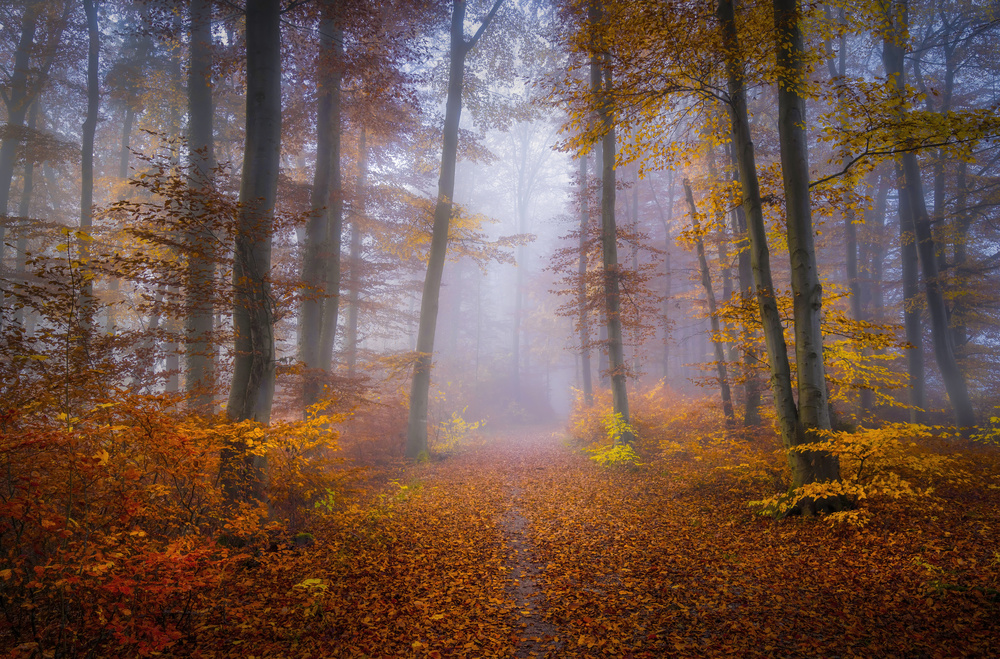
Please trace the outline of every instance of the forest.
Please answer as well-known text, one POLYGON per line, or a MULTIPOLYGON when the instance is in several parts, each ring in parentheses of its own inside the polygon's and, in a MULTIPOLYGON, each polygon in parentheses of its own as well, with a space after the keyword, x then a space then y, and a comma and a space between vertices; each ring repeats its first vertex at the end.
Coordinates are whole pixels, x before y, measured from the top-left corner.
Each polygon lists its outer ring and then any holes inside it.
POLYGON ((0 5, 0 646, 3 657, 995 657, 1000 606, 1000 4, 995 0, 11 0, 0 5))

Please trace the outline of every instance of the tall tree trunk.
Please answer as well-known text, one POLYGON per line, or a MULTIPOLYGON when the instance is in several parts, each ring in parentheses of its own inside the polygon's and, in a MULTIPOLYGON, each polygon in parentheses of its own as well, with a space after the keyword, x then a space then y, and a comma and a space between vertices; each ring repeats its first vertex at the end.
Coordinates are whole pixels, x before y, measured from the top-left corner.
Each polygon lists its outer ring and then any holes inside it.
MULTIPOLYGON (((15 264, 14 268, 15 280, 23 283, 26 275, 27 263, 28 232, 30 224, 30 208, 33 191, 34 175, 34 160, 29 155, 25 160, 22 191, 18 213, 18 223, 19 229, 15 249, 15 264)), ((32 105, 28 117, 28 124, 29 132, 33 132, 36 126, 38 107, 37 99, 32 105)), ((18 305, 14 312, 14 324, 24 328, 24 309, 23 305, 18 305)))
POLYGON ((917 247, 925 285, 925 291, 930 319, 935 356, 951 403, 957 425, 961 428, 970 428, 976 425, 976 416, 963 374, 957 362, 954 351, 954 344, 945 301, 942 281, 938 268, 936 244, 931 231, 930 221, 924 200, 919 167, 915 153, 909 152, 902 155, 902 162, 911 209, 913 213, 917 247))
POLYGON ((717 16, 720 22, 726 56, 730 116, 732 120, 732 130, 743 197, 743 206, 747 221, 752 270, 771 374, 770 382, 782 440, 792 472, 792 487, 796 488, 815 481, 820 477, 813 463, 813 456, 793 448, 808 441, 803 433, 791 385, 791 375, 782 323, 775 298, 753 146, 751 139, 743 80, 743 74, 738 65, 739 46, 732 0, 720 0, 717 16))
MULTIPOLYGON (((214 325, 214 284, 215 270, 213 257, 215 236, 206 220, 192 222, 192 228, 186 236, 188 250, 185 329, 186 339, 185 353, 186 389, 194 409, 204 413, 210 413, 214 380, 214 351, 212 340, 214 325)), ((188 81, 188 143, 192 169, 191 174, 197 190, 191 209, 193 217, 206 217, 209 209, 205 199, 213 186, 214 151, 213 102, 211 85, 212 61, 212 0, 190 0, 190 63, 188 81)))
MULTIPOLYGON (((9 128, 18 129, 23 125, 31 100, 28 84, 28 77, 31 52, 33 47, 40 4, 37 0, 28 0, 25 4, 21 25, 21 33, 15 50, 12 75, 7 99, 7 124, 9 128)), ((16 163, 19 140, 16 130, 8 130, 0 144, 0 219, 7 220, 10 191, 16 163)), ((0 226, 0 271, 2 271, 6 245, 6 221, 1 221, 0 226)), ((0 310, 4 305, 2 297, 4 293, 0 289, 0 310)))
POLYGON ((670 170, 669 177, 667 207, 667 212, 663 209, 655 192, 655 189, 650 182, 650 190, 657 208, 659 218, 664 230, 664 292, 661 309, 663 329, 661 361, 661 376, 665 384, 669 378, 670 346, 670 304, 672 293, 671 249, 673 241, 671 234, 671 225, 673 214, 675 179, 675 170, 670 170))
MULTIPOLYGON (((900 228, 901 264, 903 282, 905 335, 911 347, 907 352, 910 396, 911 422, 922 421, 926 407, 925 382, 923 354, 923 337, 920 318, 917 242, 912 201, 913 197, 908 190, 910 181, 906 178, 901 159, 897 159, 896 168, 900 228)), ((884 37, 882 57, 887 77, 895 87, 897 94, 901 94, 905 86, 904 68, 904 25, 906 21, 906 0, 892 0, 887 7, 890 13, 886 17, 891 28, 884 37)), ((901 106, 896 117, 902 121, 904 112, 901 106)))
MULTIPOLYGON (((749 342, 743 353, 743 372, 745 399, 744 404, 744 428, 753 428, 759 426, 762 421, 760 414, 761 396, 763 387, 757 369, 758 356, 755 347, 749 342)), ((736 239, 735 245, 737 249, 737 268, 741 301, 753 295, 754 285, 745 211, 742 204, 733 208, 731 215, 732 231, 736 239)), ((740 184, 739 168, 734 147, 728 149, 734 181, 740 184)), ((755 335, 757 330, 745 325, 744 332, 755 335)))
POLYGON ((322 375, 330 366, 324 367, 321 357, 321 342, 325 296, 328 292, 326 288, 326 264, 329 258, 329 243, 331 208, 330 188, 335 157, 334 144, 338 128, 334 123, 334 89, 336 85, 334 69, 341 64, 336 59, 335 38, 338 32, 332 2, 323 2, 319 32, 320 40, 317 58, 317 132, 316 161, 311 197, 311 214, 306 224, 302 276, 302 280, 307 289, 307 296, 302 302, 300 315, 299 357, 306 370, 303 386, 303 403, 304 411, 319 400, 322 388, 322 375))
POLYGON ((342 141, 342 106, 341 89, 343 74, 341 66, 344 58, 343 31, 341 24, 343 7, 340 0, 336 0, 330 4, 334 17, 332 51, 334 62, 331 81, 331 137, 329 219, 325 241, 325 276, 319 354, 319 366, 325 374, 331 371, 339 317, 341 279, 342 281, 341 256, 344 199, 341 163, 342 141))
MULTIPOLYGON (((956 277, 960 281, 964 281, 969 274, 969 267, 967 251, 967 245, 972 215, 967 207, 968 199, 967 163, 963 160, 959 163, 956 178, 957 193, 956 198, 956 234, 954 242, 955 264, 956 277)), ((966 345, 968 340, 967 316, 969 312, 966 297, 962 295, 957 295, 955 300, 952 312, 952 318, 954 329, 954 337, 956 348, 960 348, 966 345)))
MULTIPOLYGON (((613 411, 620 416, 628 429, 630 421, 629 403, 627 393, 627 367, 625 363, 620 308, 620 269, 617 252, 617 232, 615 212, 616 194, 616 142, 611 103, 611 92, 613 88, 610 58, 607 53, 597 51, 592 55, 598 66, 598 73, 593 91, 597 99, 598 117, 602 138, 602 159, 601 234, 607 342, 613 411)), ((590 7, 591 25, 595 27, 604 20, 601 0, 592 0, 590 7)), ((636 439, 630 430, 626 430, 614 441, 629 446, 636 439)), ((592 73, 592 85, 596 80, 592 73)))
POLYGON ((587 309, 587 263, 590 223, 589 186, 587 164, 587 153, 580 156, 579 168, 580 194, 578 284, 577 296, 578 300, 578 317, 579 337, 581 348, 580 360, 584 403, 588 407, 593 404, 593 390, 590 353, 590 321, 587 309))
POLYGON ((448 234, 452 211, 458 143, 458 131, 461 115, 465 60, 493 19, 504 0, 497 0, 473 37, 467 41, 464 35, 466 0, 454 0, 450 32, 449 80, 446 104, 438 196, 435 208, 429 259, 422 293, 419 324, 416 343, 416 358, 411 385, 405 456, 414 459, 427 451, 427 423, 431 369, 442 276, 447 252, 448 234))
MULTIPOLYGON (((99 67, 100 39, 98 24, 97 0, 84 0, 88 37, 87 80, 87 113, 82 129, 81 166, 81 207, 80 222, 81 238, 79 242, 80 260, 84 268, 89 268, 88 262, 90 253, 89 243, 92 239, 91 235, 93 219, 92 213, 94 181, 94 143, 99 110, 100 94, 99 67)), ((85 343, 91 328, 94 302, 93 295, 93 278, 88 278, 81 288, 79 305, 82 339, 85 343)))
POLYGON ((356 187, 356 202, 351 227, 351 237, 349 249, 349 303, 345 336, 345 356, 348 376, 354 376, 356 367, 358 352, 358 333, 359 307, 361 296, 361 255, 363 226, 366 210, 368 163, 367 136, 365 128, 362 127, 359 139, 358 177, 356 187))
MULTIPOLYGON (((816 432, 831 429, 820 320, 822 305, 822 289, 818 274, 809 196, 809 169, 806 130, 806 104, 800 88, 805 84, 804 51, 800 26, 800 0, 774 0, 773 5, 778 38, 777 67, 779 73, 778 96, 778 128, 787 217, 787 239, 790 256, 797 370, 799 422, 807 442, 822 440, 816 432)), ((826 451, 803 451, 802 458, 809 463, 809 480, 819 482, 840 480, 839 459, 826 451)), ((804 502, 803 506, 826 510, 842 508, 845 504, 839 496, 821 500, 804 502)))
MULTIPOLYGON (((957 425, 962 428, 975 426, 976 418, 963 373, 959 367, 954 352, 954 343, 949 322, 942 281, 938 265, 938 246, 932 235, 930 220, 926 207, 919 165, 914 151, 906 151, 900 157, 902 173, 908 199, 919 260, 924 280, 927 305, 930 318, 935 357, 951 403, 957 425)), ((886 36, 883 43, 883 60, 887 76, 895 88, 896 93, 901 99, 905 85, 905 74, 903 66, 904 36, 908 21, 906 0, 895 0, 892 5, 890 18, 892 30, 886 36)), ((900 105, 899 120, 905 119, 904 109, 900 105)))
MULTIPOLYGON (((233 268, 234 305, 233 310, 234 344, 234 369, 226 416, 235 421, 251 420, 269 424, 274 383, 274 346, 273 313, 269 279, 271 264, 271 239, 280 155, 281 119, 280 0, 248 0, 246 7, 246 48, 247 58, 246 133, 233 268)), ((220 474, 225 496, 231 502, 261 497, 263 464, 249 452, 247 445, 231 439, 220 454, 220 474)))
POLYGON ((728 378, 726 357, 724 353, 717 307, 710 271, 701 234, 701 227, 691 187, 689 181, 685 179, 683 183, 687 202, 692 221, 693 230, 696 237, 696 249, 699 262, 702 284, 705 289, 710 323, 712 331, 712 342, 714 346, 717 371, 724 413, 728 425, 733 425, 735 418, 728 378))
POLYGON ((921 316, 918 257, 912 209, 901 164, 897 161, 895 169, 897 183, 901 270, 903 295, 904 331, 909 347, 907 351, 907 362, 910 416, 911 423, 923 422, 926 417, 925 411, 927 407, 922 323, 921 316))

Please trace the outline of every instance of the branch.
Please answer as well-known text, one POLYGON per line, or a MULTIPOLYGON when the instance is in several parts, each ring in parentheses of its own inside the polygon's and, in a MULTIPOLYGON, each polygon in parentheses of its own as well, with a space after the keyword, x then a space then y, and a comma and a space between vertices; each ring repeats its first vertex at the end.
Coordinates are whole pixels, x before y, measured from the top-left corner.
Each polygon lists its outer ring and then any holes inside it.
POLYGON ((881 156, 892 156, 904 153, 915 152, 925 149, 936 148, 984 140, 984 136, 978 136, 959 140, 923 143, 914 146, 875 150, 866 149, 846 163, 841 170, 810 183, 810 188, 824 183, 844 175, 856 164, 868 157, 881 156))
POLYGON ((494 17, 505 0, 497 0, 489 13, 485 18, 474 35, 465 45, 467 51, 471 51, 474 47, 494 17))

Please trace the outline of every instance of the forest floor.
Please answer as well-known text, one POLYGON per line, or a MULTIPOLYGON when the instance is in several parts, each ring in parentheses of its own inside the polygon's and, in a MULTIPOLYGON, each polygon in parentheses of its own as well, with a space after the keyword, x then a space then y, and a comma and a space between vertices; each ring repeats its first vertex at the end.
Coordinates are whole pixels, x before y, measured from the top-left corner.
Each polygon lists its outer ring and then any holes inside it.
POLYGON ((681 473, 653 464, 630 470, 603 469, 550 431, 525 430, 486 438, 481 445, 432 462, 405 468, 398 479, 355 501, 323 527, 313 529, 314 545, 265 553, 237 569, 215 612, 171 650, 185 656, 296 657, 460 657, 733 657, 988 657, 1000 649, 1000 533, 996 482, 950 494, 952 501, 938 510, 920 510, 889 502, 877 507, 867 527, 833 526, 817 518, 775 520, 754 514, 745 503, 752 496, 717 469, 681 473))

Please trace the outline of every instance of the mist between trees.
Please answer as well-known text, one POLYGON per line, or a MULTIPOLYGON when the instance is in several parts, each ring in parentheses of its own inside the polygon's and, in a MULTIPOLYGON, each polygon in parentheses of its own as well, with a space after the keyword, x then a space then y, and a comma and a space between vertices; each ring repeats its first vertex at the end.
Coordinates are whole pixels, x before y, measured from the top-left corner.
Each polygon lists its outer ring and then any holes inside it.
POLYGON ((2 512, 5 579, 36 569, 73 539, 88 496, 112 498, 112 467, 140 481, 129 523, 95 522, 107 537, 140 529, 163 540, 213 533, 243 542, 275 521, 298 529, 355 466, 424 462, 482 431, 557 424, 609 463, 638 462, 677 448, 666 436, 671 401, 691 401, 717 412, 722 437, 780 451, 783 475, 760 507, 778 516, 822 513, 856 521, 865 486, 853 472, 856 447, 944 436, 954 447, 995 437, 1000 387, 997 32, 996 5, 968 0, 848 2, 533 0, 250 0, 240 3, 206 1, 16 0, 0 9, 2 96, 0 136, 0 357, 7 502, 44 488, 41 512, 2 512), (177 498, 154 531, 135 520, 157 498, 177 498), (20 530, 48 522, 66 533, 61 541, 43 530, 30 552, 20 530), (180 454, 198 465, 178 473, 180 454))

